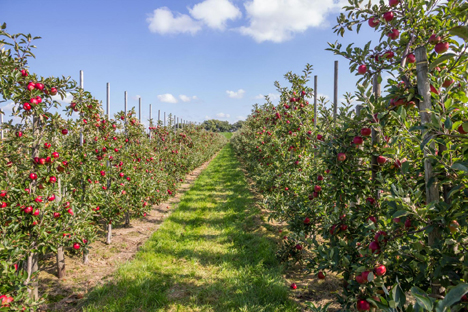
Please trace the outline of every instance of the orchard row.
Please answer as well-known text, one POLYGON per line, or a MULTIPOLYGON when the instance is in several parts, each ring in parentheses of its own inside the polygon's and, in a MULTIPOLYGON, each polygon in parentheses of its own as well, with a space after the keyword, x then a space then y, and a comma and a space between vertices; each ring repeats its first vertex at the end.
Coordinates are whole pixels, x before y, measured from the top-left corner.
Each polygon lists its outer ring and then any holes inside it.
POLYGON ((0 40, 10 48, 0 52, 0 87, 4 100, 14 103, 13 114, 23 122, 15 124, 11 121, 2 125, 6 135, 1 143, 0 156, 0 311, 35 309, 42 303, 37 292, 38 256, 52 252, 57 253, 57 277, 66 276, 64 250, 69 249, 83 256, 83 263, 88 264, 90 244, 97 239, 98 230, 104 228, 107 232, 107 243, 111 243, 113 225, 120 223, 129 225, 131 218, 142 218, 157 204, 175 195, 178 185, 190 171, 211 158, 226 141, 222 135, 211 133, 193 125, 177 128, 150 121, 149 134, 136 117, 134 110, 117 113, 113 119, 103 113, 102 104, 68 78, 46 78, 31 74, 26 69, 28 57, 32 56, 30 46, 33 39, 28 35, 9 35, 3 28, 0 40), (57 108, 59 104, 51 96, 71 94, 74 99, 62 114, 50 112, 53 107, 57 108))
POLYGON ((290 89, 277 86, 282 98, 276 106, 269 101, 261 106, 256 105, 241 131, 231 139, 238 154, 244 161, 264 198, 264 203, 274 219, 285 222, 287 230, 277 256, 288 262, 305 261, 308 269, 320 279, 341 279, 341 286, 336 299, 344 310, 423 311, 458 311, 467 309, 468 275, 468 115, 467 76, 468 4, 464 1, 408 1, 390 0, 389 4, 364 5, 358 0, 343 8, 349 13, 339 17, 335 31, 342 36, 345 31, 370 26, 380 33, 380 40, 371 49, 371 41, 363 47, 348 47, 342 50, 340 43, 330 44, 330 50, 349 59, 351 71, 361 76, 354 95, 348 95, 336 115, 323 98, 317 100, 317 115, 307 100, 314 92, 307 85, 312 68, 308 65, 302 76, 289 73, 284 77, 291 83, 290 89), (385 81, 381 78, 387 71, 397 78, 385 81), (406 299, 409 293, 416 304, 409 304, 406 299))

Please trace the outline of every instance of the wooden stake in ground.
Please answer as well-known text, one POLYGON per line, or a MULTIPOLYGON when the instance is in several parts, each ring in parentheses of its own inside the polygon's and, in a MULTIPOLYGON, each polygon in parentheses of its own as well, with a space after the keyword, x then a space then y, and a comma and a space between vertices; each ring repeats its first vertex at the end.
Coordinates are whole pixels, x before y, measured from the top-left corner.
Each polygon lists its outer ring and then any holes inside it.
MULTIPOLYGON (((431 121, 431 116, 428 110, 432 108, 430 89, 430 84, 428 72, 428 64, 426 47, 424 46, 415 49, 417 78, 418 91, 419 95, 423 97, 423 101, 419 102, 419 112, 421 120, 421 124, 423 125, 431 121)), ((436 182, 434 181, 435 177, 432 165, 428 156, 428 148, 425 146, 424 153, 425 182, 426 188, 426 204, 437 203, 439 200, 439 191, 436 182)), ((430 234, 428 236, 428 242, 429 246, 433 246, 437 244, 441 237, 439 228, 436 225, 430 234)), ((432 295, 440 295, 440 287, 439 282, 432 280, 432 295)), ((427 132, 424 136, 423 140, 427 139, 431 134, 427 132)), ((434 142, 429 146, 434 147, 434 142)))

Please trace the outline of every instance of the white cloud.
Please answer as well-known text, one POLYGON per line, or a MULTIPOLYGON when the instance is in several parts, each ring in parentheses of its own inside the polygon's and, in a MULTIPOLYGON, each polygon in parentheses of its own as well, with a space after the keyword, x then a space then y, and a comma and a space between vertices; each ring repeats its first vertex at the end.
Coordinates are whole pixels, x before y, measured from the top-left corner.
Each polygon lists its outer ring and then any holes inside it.
POLYGON ((69 93, 67 93, 65 98, 63 100, 59 94, 52 96, 52 99, 60 103, 65 104, 70 104, 73 100, 73 96, 69 93))
POLYGON ((243 16, 239 9, 235 6, 228 0, 206 0, 202 2, 197 4, 191 9, 189 11, 193 18, 203 21, 208 27, 220 30, 224 30, 226 28, 226 24, 227 20, 234 20, 243 16))
POLYGON ((219 113, 215 115, 217 116, 215 117, 222 118, 230 118, 230 114, 220 113, 219 113))
POLYGON ((149 23, 148 29, 153 33, 166 34, 189 33, 193 35, 201 30, 201 23, 192 19, 190 16, 176 12, 175 17, 170 9, 166 7, 162 7, 154 10, 152 15, 145 20, 149 23))
POLYGON ((237 116, 236 121, 243 120, 247 119, 246 118, 245 116, 237 116))
POLYGON ((14 116, 14 117, 10 114, 12 114, 12 109, 17 105, 13 102, 10 102, 5 105, 1 107, 0 106, 0 110, 4 113, 3 116, 3 121, 5 122, 9 122, 7 121, 12 120, 13 122, 13 124, 21 123, 22 122, 21 118, 14 116))
POLYGON ((240 99, 243 98, 244 94, 245 94, 245 90, 241 89, 240 88, 237 92, 233 91, 231 91, 227 90, 226 92, 230 98, 240 99))
POLYGON ((179 99, 180 98, 182 102, 189 102, 193 100, 194 101, 198 100, 198 97, 196 96, 188 97, 190 96, 183 95, 179 95, 179 99))
MULTIPOLYGON (((271 101, 274 101, 280 99, 280 95, 276 93, 269 93, 268 95, 271 101)), ((255 95, 254 99, 265 99, 265 95, 261 94, 260 94, 256 96, 255 95)))
POLYGON ((178 101, 172 94, 168 94, 169 93, 160 95, 157 96, 159 100, 159 101, 167 103, 177 103, 178 101))
POLYGON ((249 0, 244 4, 249 21, 249 25, 240 27, 239 30, 241 34, 250 36, 258 42, 270 41, 278 43, 291 39, 297 33, 301 33, 312 27, 323 27, 328 26, 327 17, 328 13, 338 12, 347 1, 343 0, 249 0))

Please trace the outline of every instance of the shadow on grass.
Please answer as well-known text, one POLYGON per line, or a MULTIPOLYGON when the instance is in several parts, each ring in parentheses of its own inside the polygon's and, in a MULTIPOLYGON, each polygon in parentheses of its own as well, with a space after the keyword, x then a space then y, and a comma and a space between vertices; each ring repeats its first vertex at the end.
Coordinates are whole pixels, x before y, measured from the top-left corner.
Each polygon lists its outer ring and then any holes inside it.
POLYGON ((253 197, 249 191, 243 174, 229 144, 220 153, 200 176, 190 190, 185 194, 176 210, 141 248, 133 261, 119 268, 114 281, 93 290, 83 306, 83 311, 252 311, 297 311, 301 310, 288 298, 288 289, 281 276, 281 268, 274 255, 275 243, 261 234, 261 226, 253 197))

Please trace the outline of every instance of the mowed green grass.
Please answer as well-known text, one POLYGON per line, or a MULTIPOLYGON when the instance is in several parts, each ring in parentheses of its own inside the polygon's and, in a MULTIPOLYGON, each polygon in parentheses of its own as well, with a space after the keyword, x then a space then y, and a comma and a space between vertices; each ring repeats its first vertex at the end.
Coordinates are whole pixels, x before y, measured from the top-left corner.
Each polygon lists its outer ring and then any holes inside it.
POLYGON ((281 267, 274 256, 275 244, 265 236, 258 217, 259 212, 248 189, 244 175, 230 145, 226 145, 218 155, 198 178, 192 187, 183 197, 178 207, 172 214, 142 247, 133 260, 119 268, 115 275, 114 282, 98 288, 91 292, 83 308, 85 312, 100 311, 218 311, 222 312, 233 311, 258 312, 263 311, 300 311, 296 304, 289 299, 289 288, 281 276, 281 267))
POLYGON ((228 139, 230 139, 232 137, 233 133, 231 132, 221 132, 221 134, 222 134, 228 139))

